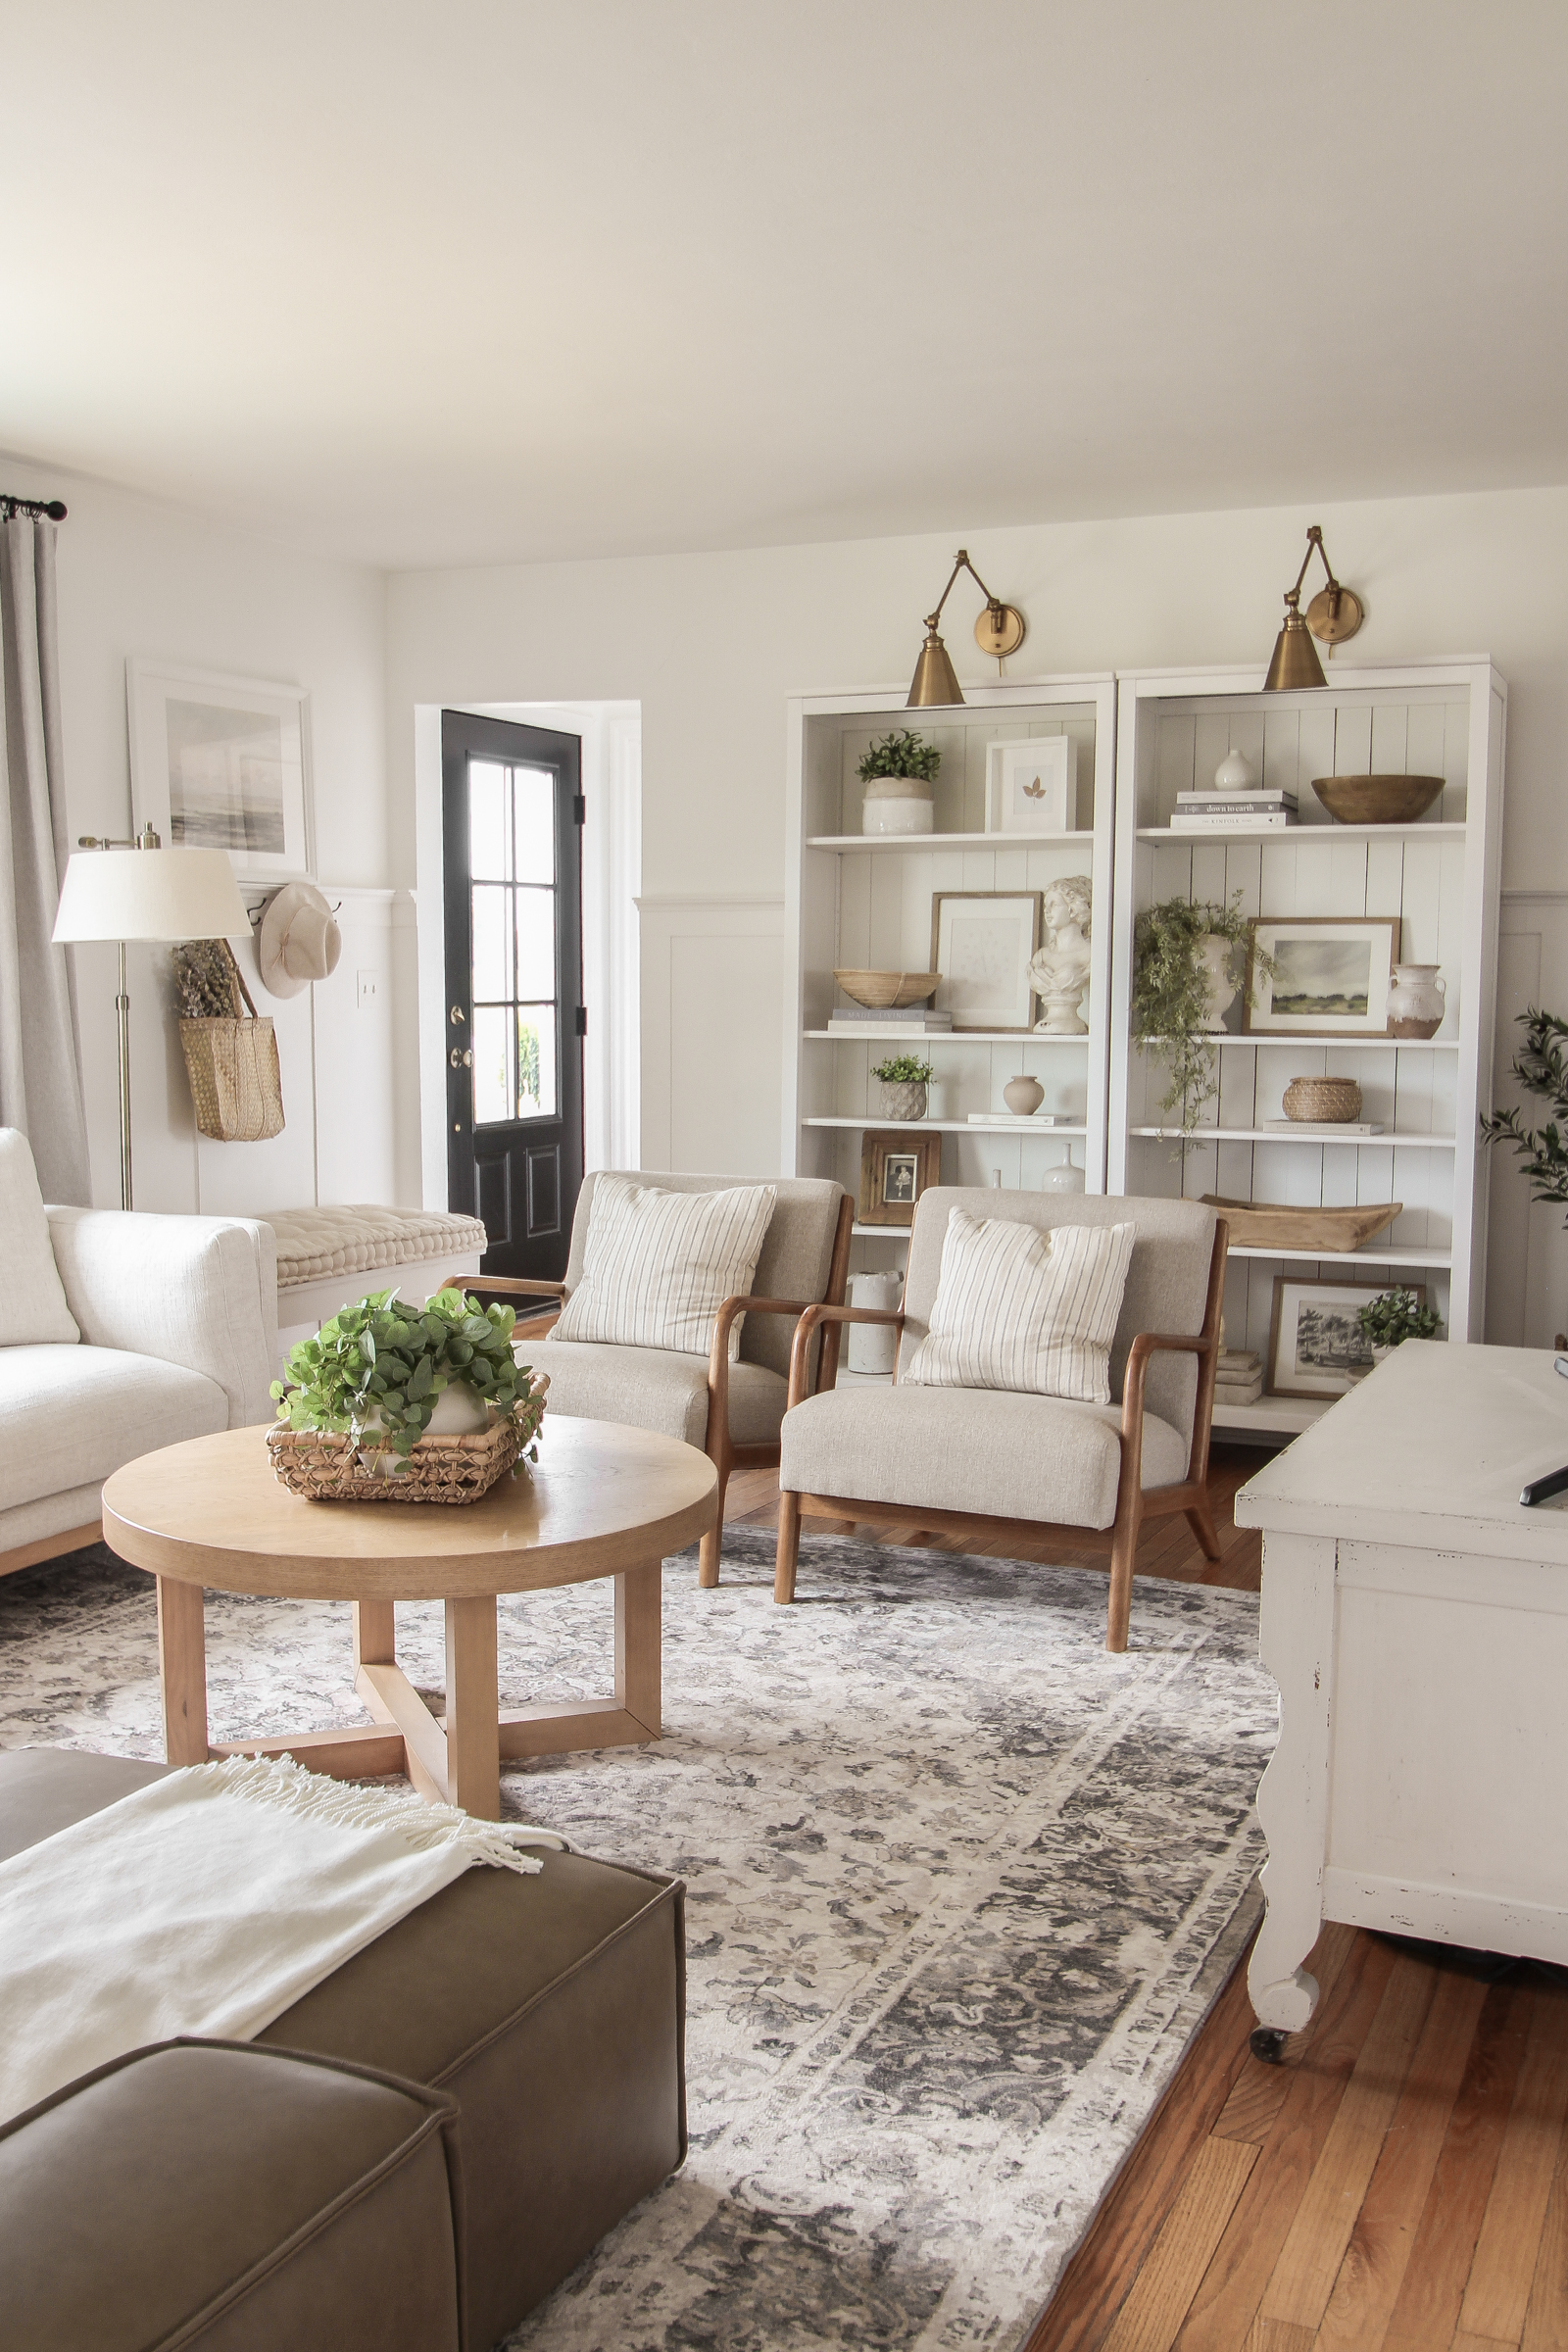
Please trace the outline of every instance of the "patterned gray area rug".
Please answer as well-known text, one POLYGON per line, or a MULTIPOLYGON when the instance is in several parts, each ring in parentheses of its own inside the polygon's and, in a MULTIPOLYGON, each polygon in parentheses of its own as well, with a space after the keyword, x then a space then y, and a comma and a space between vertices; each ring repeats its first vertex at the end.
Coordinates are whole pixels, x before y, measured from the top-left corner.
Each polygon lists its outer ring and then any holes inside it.
MULTIPOLYGON (((743 1528, 726 1535, 723 1585, 701 1593, 693 1553, 669 1564, 664 1579, 664 1738, 658 1747, 555 1759, 507 1775, 507 1810, 562 1829, 579 1848, 683 1874, 690 1888, 689 2161, 635 2210, 512 2340, 533 2352, 803 2352, 820 2346, 1008 2352, 1020 2344, 1245 1942, 1259 1909, 1253 1793, 1276 1736, 1275 1689, 1256 1663, 1256 1597, 1140 1579, 1127 1653, 1103 1651, 1104 1573, 808 1538, 794 1608, 771 1604, 772 1537, 743 1528)), ((99 1550, 0 1582, 0 1745, 53 1743, 159 1755, 156 1629, 150 1581, 99 1550)), ((216 1739, 357 1720, 344 1607, 208 1596, 211 1729, 216 1739)), ((609 1690, 612 1629, 605 1587, 503 1600, 503 1698, 513 1705, 609 1690)), ((400 1657, 421 1687, 441 1684, 440 1611, 399 1609, 400 1657)))

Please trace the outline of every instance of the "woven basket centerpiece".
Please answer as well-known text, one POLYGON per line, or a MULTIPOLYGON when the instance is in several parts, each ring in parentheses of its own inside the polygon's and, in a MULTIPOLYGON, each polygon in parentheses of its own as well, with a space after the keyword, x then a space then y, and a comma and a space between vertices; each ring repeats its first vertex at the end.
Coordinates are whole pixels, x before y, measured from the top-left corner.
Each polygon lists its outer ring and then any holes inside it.
POLYGON ((1298 1076, 1285 1090, 1282 1106, 1287 1119, 1308 1123, 1345 1123, 1359 1119, 1362 1108, 1362 1089, 1357 1081, 1340 1077, 1298 1076))
POLYGON ((417 1442, 404 1461, 386 1448, 356 1445, 351 1435, 288 1429, 275 1424, 266 1432, 273 1471, 288 1491, 305 1499, 431 1503, 457 1505, 475 1501, 513 1468, 543 1414, 542 1390, 531 1431, 511 1417, 498 1418, 483 1432, 459 1436, 426 1436, 417 1442))

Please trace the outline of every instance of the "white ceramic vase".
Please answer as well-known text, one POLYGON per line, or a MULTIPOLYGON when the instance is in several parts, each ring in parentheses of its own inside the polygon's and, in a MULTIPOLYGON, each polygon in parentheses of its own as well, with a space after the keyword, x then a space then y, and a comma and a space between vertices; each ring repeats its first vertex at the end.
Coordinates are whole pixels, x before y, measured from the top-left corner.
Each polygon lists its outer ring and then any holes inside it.
MULTIPOLYGON (((898 1335, 894 1326, 849 1325, 848 1368, 851 1372, 888 1375, 894 1371, 898 1335)), ((849 1281, 851 1306, 890 1312, 898 1309, 903 1292, 903 1276, 897 1271, 856 1273, 849 1281)))
POLYGON ((1427 1040, 1438 1033, 1446 1013, 1446 983, 1437 964, 1395 963, 1392 970, 1392 984, 1387 1001, 1388 1032, 1396 1038, 1427 1040))
POLYGON ((1042 1191, 1056 1194, 1079 1194, 1085 1191, 1085 1172, 1073 1164, 1070 1144, 1066 1149, 1064 1159, 1045 1172, 1041 1185, 1042 1191))
POLYGON ((1225 1031, 1225 1015, 1239 992, 1233 973, 1235 951, 1232 943, 1220 935, 1206 934, 1197 943, 1199 956, 1207 977, 1208 1012, 1201 1025, 1206 1033, 1219 1034, 1225 1031))
POLYGON ((1250 789, 1256 782, 1255 772, 1250 763, 1240 751, 1232 750, 1217 767, 1213 779, 1215 788, 1221 792, 1239 792, 1250 789))

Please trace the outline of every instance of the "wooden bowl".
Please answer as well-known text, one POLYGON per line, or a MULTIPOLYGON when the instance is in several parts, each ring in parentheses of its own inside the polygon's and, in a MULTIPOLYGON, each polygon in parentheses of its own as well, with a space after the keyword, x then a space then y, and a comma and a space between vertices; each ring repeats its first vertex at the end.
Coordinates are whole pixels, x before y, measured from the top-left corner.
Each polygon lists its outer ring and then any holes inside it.
POLYGON ((1341 1253, 1361 1249, 1401 1212, 1401 1201, 1340 1207, 1312 1207, 1250 1201, 1204 1194, 1201 1199, 1227 1218, 1232 1246, 1268 1249, 1291 1254, 1341 1253))
POLYGON ((911 973, 855 969, 835 969, 834 976, 838 984, 853 1001, 868 1008, 883 1009, 906 1007, 929 999, 940 982, 941 974, 936 972, 911 973))
POLYGON ((1442 793, 1445 779, 1428 775, 1371 774, 1313 778, 1312 790, 1335 821, 1347 824, 1406 824, 1418 821, 1442 793))

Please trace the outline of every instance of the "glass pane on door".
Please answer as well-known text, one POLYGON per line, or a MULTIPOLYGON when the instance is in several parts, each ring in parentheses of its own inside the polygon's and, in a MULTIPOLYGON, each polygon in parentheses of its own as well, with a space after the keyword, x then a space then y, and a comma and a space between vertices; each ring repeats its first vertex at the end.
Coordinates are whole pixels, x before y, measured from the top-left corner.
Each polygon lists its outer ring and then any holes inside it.
POLYGON ((556 781, 550 769, 473 760, 468 766, 470 852, 470 976, 473 1010, 473 1113, 475 1126, 558 1116, 560 1101, 560 1015, 556 999, 558 949, 556 781))
POLYGON ((518 1014, 518 1089, 520 1117, 554 1117, 557 1112, 559 1096, 556 1005, 552 1003, 522 1005, 518 1014))

